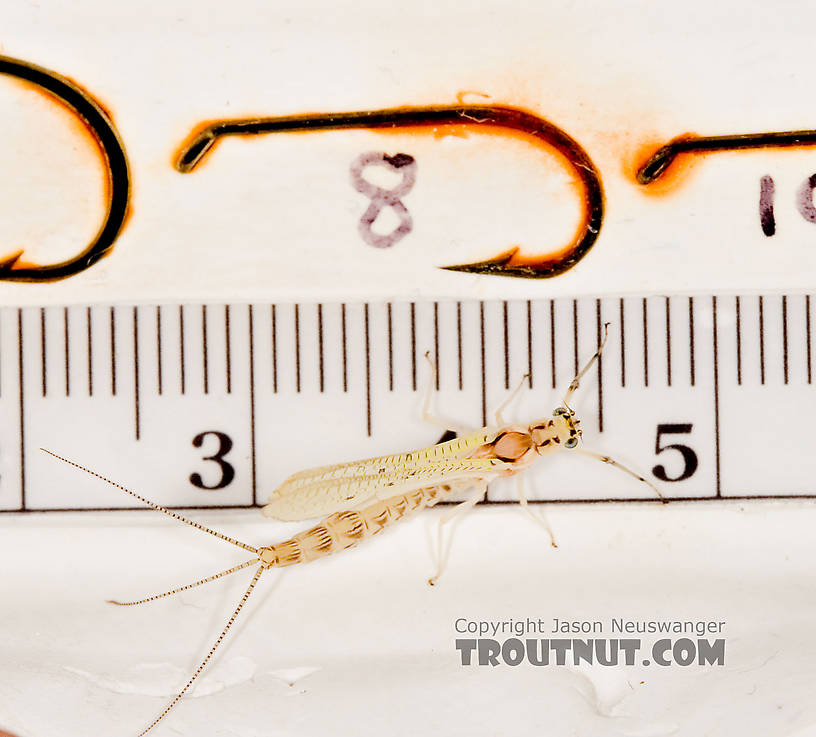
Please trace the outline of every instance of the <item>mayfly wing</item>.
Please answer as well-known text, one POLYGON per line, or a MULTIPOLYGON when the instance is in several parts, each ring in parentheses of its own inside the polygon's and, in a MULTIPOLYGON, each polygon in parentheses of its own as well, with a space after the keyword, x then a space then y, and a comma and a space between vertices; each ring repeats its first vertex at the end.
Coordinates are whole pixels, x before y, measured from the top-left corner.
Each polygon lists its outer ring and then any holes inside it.
POLYGON ((488 458, 468 458, 467 456, 490 440, 493 433, 487 428, 447 442, 410 452, 372 458, 354 462, 319 467, 300 472, 290 477, 273 492, 263 510, 264 515, 287 521, 307 519, 357 506, 375 498, 385 498, 412 490, 453 480, 493 477, 506 467, 504 462, 488 458))
POLYGON ((345 474, 352 475, 359 475, 360 469, 368 466, 375 468, 384 464, 392 466, 396 464, 427 460, 439 460, 465 457, 481 446, 490 441, 496 432, 490 428, 481 429, 445 442, 408 452, 374 457, 366 459, 311 468, 295 473, 287 479, 276 492, 280 493, 284 487, 296 489, 298 480, 309 480, 319 475, 331 472, 340 477, 345 474))
POLYGON ((278 496, 273 495, 262 511, 265 516, 287 521, 302 520, 360 506, 377 499, 385 499, 420 489, 462 480, 493 479, 509 466, 505 461, 488 458, 465 459, 446 461, 402 464, 397 470, 371 474, 363 472, 358 475, 345 474, 338 478, 317 477, 308 484, 299 486, 297 492, 278 496))

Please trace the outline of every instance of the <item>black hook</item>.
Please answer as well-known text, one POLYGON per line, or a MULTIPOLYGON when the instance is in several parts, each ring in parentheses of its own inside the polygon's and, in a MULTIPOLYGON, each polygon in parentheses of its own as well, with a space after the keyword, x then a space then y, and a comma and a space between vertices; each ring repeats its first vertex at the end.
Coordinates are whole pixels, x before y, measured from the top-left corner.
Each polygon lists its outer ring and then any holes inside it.
POLYGON ((690 134, 679 136, 662 146, 641 166, 636 175, 638 183, 642 185, 650 184, 662 176, 678 156, 686 154, 703 154, 741 150, 782 147, 781 148, 812 146, 816 145, 816 131, 812 130, 791 131, 715 136, 698 136, 690 134))
POLYGON ((68 107, 89 129, 98 143, 107 173, 107 205, 105 218, 96 236, 82 251, 72 258, 58 263, 42 265, 20 262, 22 250, 0 262, 0 280, 23 281, 49 281, 68 277, 86 269, 110 251, 127 215, 130 191, 130 181, 128 164, 123 144, 111 120, 98 103, 86 92, 73 82, 52 71, 21 60, 0 56, 0 73, 27 81, 52 94, 68 107))
POLYGON ((214 146, 219 138, 230 135, 253 135, 265 133, 346 129, 392 129, 406 127, 429 127, 443 125, 464 125, 485 128, 502 128, 522 132, 559 151, 565 158, 581 183, 584 192, 583 217, 574 239, 556 252, 542 255, 525 256, 515 247, 485 261, 442 267, 449 270, 485 274, 533 278, 554 277, 572 268, 584 257, 597 239, 603 218, 604 196, 599 172, 583 148, 561 129, 541 117, 515 107, 486 105, 459 105, 453 106, 409 107, 356 112, 307 114, 291 116, 217 121, 195 130, 184 144, 175 166, 183 174, 192 171, 214 146))

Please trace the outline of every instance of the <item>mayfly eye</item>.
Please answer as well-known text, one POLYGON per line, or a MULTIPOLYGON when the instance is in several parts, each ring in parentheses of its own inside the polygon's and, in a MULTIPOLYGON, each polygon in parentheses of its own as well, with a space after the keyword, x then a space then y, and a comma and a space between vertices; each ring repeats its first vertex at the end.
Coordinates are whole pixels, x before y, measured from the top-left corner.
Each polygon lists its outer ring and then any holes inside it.
POLYGON ((566 410, 562 407, 558 407, 553 411, 553 415, 557 416, 558 415, 562 415, 566 414, 566 410))
POLYGON ((565 447, 568 448, 573 448, 577 446, 578 445, 578 441, 577 437, 571 437, 566 441, 565 442, 565 447))

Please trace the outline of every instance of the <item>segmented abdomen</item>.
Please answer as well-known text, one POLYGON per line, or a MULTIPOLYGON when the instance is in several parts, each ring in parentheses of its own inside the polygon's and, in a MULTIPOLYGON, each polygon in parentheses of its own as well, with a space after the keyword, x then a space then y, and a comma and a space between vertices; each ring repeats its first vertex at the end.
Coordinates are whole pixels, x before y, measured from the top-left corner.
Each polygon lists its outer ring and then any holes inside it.
POLYGON ((451 491, 451 485, 446 484, 417 490, 376 502, 359 510, 346 510, 329 515, 317 525, 283 542, 268 547, 269 552, 263 556, 269 567, 287 566, 310 561, 355 546, 365 539, 377 534, 390 524, 399 520, 411 513, 432 505, 451 491))

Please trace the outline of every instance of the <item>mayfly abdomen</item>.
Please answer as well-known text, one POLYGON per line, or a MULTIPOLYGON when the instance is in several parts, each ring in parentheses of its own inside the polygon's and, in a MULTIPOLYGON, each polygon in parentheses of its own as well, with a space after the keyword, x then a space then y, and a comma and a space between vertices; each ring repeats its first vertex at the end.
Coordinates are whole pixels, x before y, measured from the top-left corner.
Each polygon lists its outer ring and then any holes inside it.
POLYGON ((373 503, 359 510, 346 510, 332 514, 313 527, 283 542, 260 549, 261 559, 267 567, 282 567, 311 561, 355 546, 365 539, 381 532, 384 528, 411 513, 432 505, 451 490, 450 484, 420 489, 373 503))

